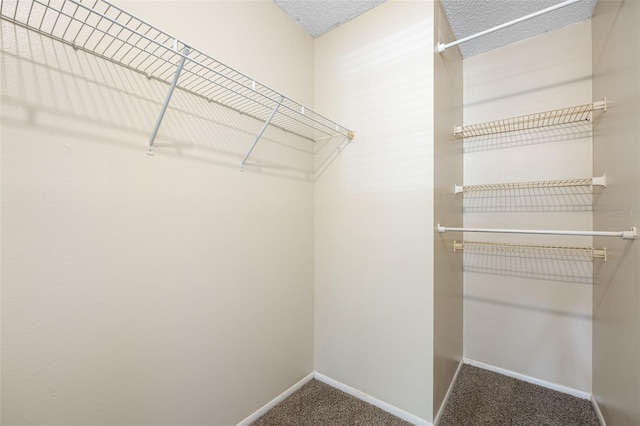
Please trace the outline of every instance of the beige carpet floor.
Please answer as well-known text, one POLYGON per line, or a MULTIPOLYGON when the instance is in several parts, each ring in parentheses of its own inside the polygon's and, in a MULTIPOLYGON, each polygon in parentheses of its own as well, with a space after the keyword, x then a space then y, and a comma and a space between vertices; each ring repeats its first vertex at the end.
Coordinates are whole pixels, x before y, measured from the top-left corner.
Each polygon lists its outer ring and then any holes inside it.
MULTIPOLYGON (((438 426, 599 426, 598 419, 589 401, 578 398, 468 365, 464 365, 459 374, 444 412, 438 426)), ((354 425, 377 426, 406 426, 411 424, 376 407, 316 380, 312 380, 256 421, 252 426, 347 426, 354 425)))
POLYGON ((355 398, 341 391, 314 379, 312 380, 253 423, 252 426, 340 426, 345 425, 380 426, 408 426, 412 425, 372 405, 355 398))
POLYGON ((486 425, 499 426, 600 426, 597 417, 590 401, 582 399, 469 365, 464 365, 459 373, 448 403, 438 426, 482 426, 486 425))

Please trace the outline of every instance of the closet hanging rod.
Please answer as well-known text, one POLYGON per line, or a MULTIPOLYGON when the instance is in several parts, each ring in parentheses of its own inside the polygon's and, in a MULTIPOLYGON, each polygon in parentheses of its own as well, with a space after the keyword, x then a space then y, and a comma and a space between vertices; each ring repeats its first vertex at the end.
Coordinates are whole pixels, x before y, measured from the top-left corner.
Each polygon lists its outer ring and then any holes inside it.
POLYGON ((524 182, 500 183, 491 184, 469 185, 454 185, 454 194, 480 191, 503 190, 526 189, 552 188, 569 187, 599 186, 606 187, 606 173, 599 177, 557 180, 524 182))
POLYGON ((613 232, 601 231, 575 231, 553 230, 540 230, 518 229, 501 229, 479 228, 456 228, 446 227, 438 224, 436 229, 439 233, 452 232, 468 232, 491 233, 524 234, 555 235, 582 236, 609 237, 620 237, 626 240, 635 240, 637 236, 637 230, 635 226, 626 231, 613 232))
MULTIPOLYGON (((352 131, 290 99, 275 90, 236 70, 106 0, 66 0, 53 2, 44 0, 16 0, 12 2, 0 2, 0 18, 121 66, 170 85, 177 74, 176 88, 262 122, 269 118, 276 105, 280 105, 269 125, 314 142, 319 137, 338 134, 353 140, 352 131), (181 73, 175 73, 184 60, 181 73)), ((153 137, 149 145, 153 147, 153 137)))
POLYGON ((530 14, 482 31, 446 44, 440 42, 437 46, 437 52, 441 53, 449 48, 496 31, 533 18, 561 8, 576 3, 582 0, 566 0, 566 1, 538 11, 530 14))

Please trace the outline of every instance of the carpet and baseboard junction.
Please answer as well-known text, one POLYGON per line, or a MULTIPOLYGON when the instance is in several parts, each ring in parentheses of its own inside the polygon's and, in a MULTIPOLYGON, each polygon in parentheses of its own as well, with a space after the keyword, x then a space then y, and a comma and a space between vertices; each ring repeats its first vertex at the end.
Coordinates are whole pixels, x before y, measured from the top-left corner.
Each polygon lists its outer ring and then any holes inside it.
MULTIPOLYGON (((598 416, 589 400, 574 396, 464 363, 459 370, 445 406, 437 421, 437 426, 535 426, 539 425, 556 426, 600 426, 598 416)), ((334 426, 360 425, 367 426, 391 426, 428 425, 426 421, 417 418, 412 419, 408 413, 394 413, 383 405, 367 402, 353 392, 347 393, 313 377, 276 405, 250 424, 256 426, 334 426)))

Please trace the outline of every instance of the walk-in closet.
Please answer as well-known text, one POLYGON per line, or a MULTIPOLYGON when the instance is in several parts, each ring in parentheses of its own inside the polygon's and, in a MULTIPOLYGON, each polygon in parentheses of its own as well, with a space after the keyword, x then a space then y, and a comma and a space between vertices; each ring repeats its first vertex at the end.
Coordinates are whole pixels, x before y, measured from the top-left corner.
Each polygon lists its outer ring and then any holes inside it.
POLYGON ((168 1, 143 0, 0 0, 0 326, 0 423, 5 426, 396 425, 640 425, 640 15, 640 2, 635 0, 349 0, 168 1))

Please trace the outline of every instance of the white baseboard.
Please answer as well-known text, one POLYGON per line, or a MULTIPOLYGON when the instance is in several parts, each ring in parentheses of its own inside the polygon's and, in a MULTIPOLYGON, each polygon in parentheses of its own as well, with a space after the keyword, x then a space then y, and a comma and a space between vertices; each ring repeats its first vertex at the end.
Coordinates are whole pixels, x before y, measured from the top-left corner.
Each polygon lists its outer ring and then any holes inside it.
POLYGON ((268 403, 246 418, 236 425, 239 426, 248 426, 275 406, 299 389, 305 384, 310 381, 314 377, 314 373, 309 373, 309 374, 289 388, 268 403))
POLYGON ((466 358, 463 358, 464 363, 473 366, 498 373, 510 377, 557 391, 583 399, 590 400, 591 398, 591 394, 587 392, 579 390, 569 387, 542 380, 509 370, 505 369, 481 362, 466 358))
POLYGON ((606 423, 603 416, 596 399, 592 394, 591 398, 591 402, 594 409, 598 418, 599 422, 601 426, 606 426, 606 423))
POLYGON ((441 418, 445 411, 445 408, 448 402, 452 392, 459 373, 461 369, 464 364, 464 359, 461 359, 447 391, 447 392, 443 400, 436 416, 434 420, 434 425, 437 426, 441 418))
POLYGON ((430 422, 392 405, 377 399, 352 387, 314 371, 314 378, 328 385, 338 389, 354 397, 371 404, 410 423, 419 426, 433 426, 430 422))

